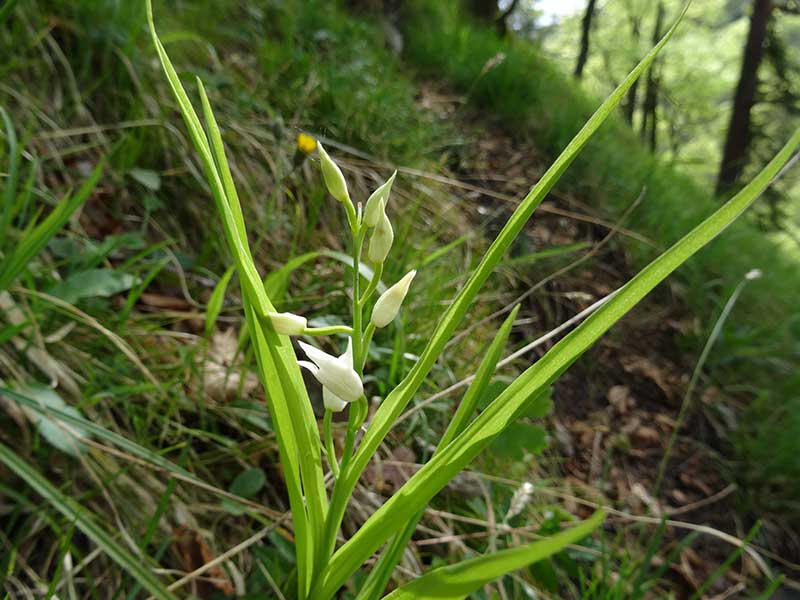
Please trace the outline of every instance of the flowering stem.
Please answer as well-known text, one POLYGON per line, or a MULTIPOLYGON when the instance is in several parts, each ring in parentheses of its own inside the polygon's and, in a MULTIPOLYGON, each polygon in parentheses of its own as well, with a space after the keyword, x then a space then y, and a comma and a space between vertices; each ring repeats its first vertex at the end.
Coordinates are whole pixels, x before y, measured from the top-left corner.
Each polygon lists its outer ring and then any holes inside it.
POLYGON ((362 372, 362 356, 363 352, 362 341, 363 330, 362 327, 362 306, 359 300, 360 290, 360 258, 365 234, 365 230, 360 228, 357 222, 356 227, 353 231, 353 303, 353 325, 352 329, 353 349, 353 361, 354 367, 361 376, 362 372))
POLYGON ((332 410, 325 410, 323 423, 325 440, 325 446, 328 462, 335 478, 338 478, 339 474, 339 467, 335 452, 335 447, 333 442, 332 429, 332 410))
POLYGON ((309 328, 305 328, 302 335, 317 336, 326 336, 336 334, 344 334, 352 336, 353 334, 353 328, 343 325, 335 325, 337 326, 332 326, 309 328))
POLYGON ((373 265, 373 275, 367 288, 358 301, 359 304, 363 307, 377 288, 383 271, 383 263, 378 263, 377 265, 373 265))

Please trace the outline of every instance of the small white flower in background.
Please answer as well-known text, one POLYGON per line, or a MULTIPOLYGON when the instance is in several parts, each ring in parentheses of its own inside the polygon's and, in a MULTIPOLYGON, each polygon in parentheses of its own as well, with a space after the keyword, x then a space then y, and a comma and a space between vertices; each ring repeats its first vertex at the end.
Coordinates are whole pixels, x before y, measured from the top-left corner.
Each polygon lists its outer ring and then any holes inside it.
POLYGON ((321 160, 321 167, 323 178, 328 189, 332 196, 339 201, 344 203, 350 201, 347 185, 343 175, 340 169, 330 157, 324 148, 321 143, 317 142, 317 146, 321 160))
POLYGON ((745 279, 750 280, 755 280, 760 278, 763 274, 761 270, 759 269, 753 269, 745 275, 745 279))
POLYGON ((524 482, 515 492, 511 500, 508 511, 504 518, 504 522, 507 522, 514 517, 520 514, 530 501, 535 486, 529 482, 524 482))
POLYGON ((385 209, 397 171, 396 170, 387 181, 376 189, 366 202, 363 219, 365 224, 369 227, 374 227, 378 224, 381 214, 385 209))
POLYGON ((393 243, 394 235, 392 227, 385 210, 385 206, 381 203, 381 209, 377 224, 370 239, 367 255, 370 262, 377 264, 382 264, 388 255, 393 243))
POLYGON ((381 328, 389 324, 397 315, 408 291, 411 283, 416 274, 416 270, 413 270, 408 273, 400 280, 388 289, 378 298, 373 309, 371 320, 376 327, 381 328))
POLYGON ((299 335, 303 334, 307 326, 307 319, 301 316, 287 312, 280 313, 270 312, 268 315, 273 326, 277 333, 287 335, 299 335))
POLYGON ((301 341, 298 343, 307 356, 313 362, 303 361, 298 361, 299 365, 308 369, 321 384, 340 401, 347 402, 353 402, 359 399, 363 394, 363 384, 358 374, 353 368, 352 341, 349 339, 347 351, 337 358, 315 347, 301 341))

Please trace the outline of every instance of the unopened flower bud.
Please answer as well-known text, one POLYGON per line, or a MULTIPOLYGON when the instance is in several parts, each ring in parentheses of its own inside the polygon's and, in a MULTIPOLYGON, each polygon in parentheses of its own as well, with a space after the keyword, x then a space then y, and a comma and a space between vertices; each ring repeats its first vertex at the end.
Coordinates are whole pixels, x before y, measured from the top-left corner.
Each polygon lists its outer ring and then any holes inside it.
POLYGON ((333 356, 315 347, 300 341, 300 346, 312 362, 298 361, 299 365, 310 370, 317 380, 335 396, 345 402, 352 402, 359 399, 363 394, 363 384, 358 374, 353 368, 352 341, 349 341, 347 351, 339 357, 333 356))
POLYGON ((376 327, 381 328, 389 324, 397 315, 403 302, 412 281, 416 274, 416 270, 413 270, 408 273, 400 280, 382 294, 377 300, 373 309, 371 320, 376 327))
POLYGON ((335 199, 343 203, 350 201, 346 182, 340 169, 330 157, 324 148, 321 143, 317 142, 317 146, 321 160, 321 168, 324 180, 328 190, 335 199))
POLYGON ((385 209, 397 171, 396 170, 387 181, 376 189, 368 199, 365 206, 363 221, 369 227, 375 227, 378 223, 381 214, 385 209))
POLYGON ((301 335, 307 327, 307 319, 301 316, 287 312, 280 313, 270 312, 268 315, 273 326, 277 333, 287 335, 301 335))
POLYGON ((347 405, 347 403, 337 396, 326 387, 323 386, 323 400, 324 408, 333 412, 341 412, 347 405))
POLYGON ((381 210, 379 218, 370 240, 367 255, 370 262, 377 264, 382 264, 388 255, 393 243, 394 235, 392 227, 385 210, 381 210))

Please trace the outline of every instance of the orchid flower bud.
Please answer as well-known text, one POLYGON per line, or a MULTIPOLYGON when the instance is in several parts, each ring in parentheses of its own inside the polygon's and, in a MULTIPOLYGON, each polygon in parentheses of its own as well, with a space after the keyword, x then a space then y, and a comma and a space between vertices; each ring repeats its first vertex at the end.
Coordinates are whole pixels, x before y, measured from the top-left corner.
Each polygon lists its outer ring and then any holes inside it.
POLYGON ((301 316, 287 312, 279 313, 271 312, 267 314, 273 326, 277 333, 287 335, 299 335, 303 334, 307 326, 307 319, 301 316))
POLYGON ((412 270, 380 296, 376 302, 372 312, 371 321, 376 327, 381 328, 389 324, 397 315, 403 302, 412 281, 416 274, 416 270, 412 270))
POLYGON ((369 227, 375 227, 378 223, 381 214, 385 209, 397 171, 396 170, 387 181, 376 189, 368 199, 366 203, 364 211, 363 222, 369 227))
POLYGON ((385 208, 382 203, 382 209, 376 226, 370 239, 367 255, 370 262, 377 264, 382 264, 388 255, 393 243, 394 235, 391 224, 385 211, 385 208))
POLYGON ((340 169, 330 157, 324 148, 321 143, 317 142, 317 147, 320 155, 322 175, 329 192, 337 200, 344 203, 350 201, 347 185, 343 175, 340 169))
POLYGON ((323 400, 324 408, 333 412, 342 412, 347 405, 347 403, 337 396, 326 387, 323 386, 323 400))
POLYGON ((308 369, 321 384, 338 399, 344 402, 352 402, 358 400, 363 394, 363 384, 358 374, 353 368, 352 343, 350 339, 347 351, 339 357, 333 356, 321 350, 303 342, 299 342, 300 346, 312 362, 298 361, 299 365, 308 369))

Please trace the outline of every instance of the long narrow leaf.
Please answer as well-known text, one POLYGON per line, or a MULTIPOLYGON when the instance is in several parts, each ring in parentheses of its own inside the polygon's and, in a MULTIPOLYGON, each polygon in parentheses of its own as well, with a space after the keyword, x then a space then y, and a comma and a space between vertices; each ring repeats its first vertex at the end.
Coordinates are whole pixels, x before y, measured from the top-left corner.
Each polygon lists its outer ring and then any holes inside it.
POLYGON ((651 64, 675 31, 689 7, 691 0, 684 7, 677 20, 661 40, 603 103, 518 206, 486 253, 478 266, 441 319, 417 362, 404 379, 386 398, 378 409, 352 460, 337 482, 342 492, 333 496, 326 526, 324 542, 332 551, 347 502, 363 471, 398 417, 420 387, 483 285, 533 213, 588 141, 613 111, 632 85, 651 64))
MULTIPOLYGON (((0 113, 6 132, 9 162, 7 175, 2 196, 2 205, 0 209, 0 240, 5 240, 8 228, 12 218, 18 184, 20 154, 17 144, 16 133, 12 122, 8 114, 4 108, 0 106, 0 113)), ((0 23, 2 23, 2 16, 0 16, 0 23)))
POLYGON ((364 561, 400 527, 429 501, 451 479, 474 459, 495 437, 517 418, 533 398, 545 390, 615 323, 666 277, 736 220, 760 195, 788 161, 800 143, 799 128, 779 153, 744 189, 634 277, 610 300, 524 372, 469 425, 466 430, 435 456, 365 522, 359 530, 332 558, 322 577, 320 597, 329 598, 364 561))
MULTIPOLYGON (((490 382, 507 341, 519 310, 518 304, 505 320, 490 344, 468 389, 458 406, 457 410, 437 447, 437 451, 445 447, 465 428, 475 412, 478 401, 490 382)), ((395 567, 398 563, 423 514, 421 511, 412 519, 390 540, 377 563, 372 568, 358 595, 357 600, 377 600, 387 584, 395 567)))
POLYGON ((103 168, 102 162, 97 165, 92 173, 79 189, 76 194, 61 201, 42 222, 26 230, 12 252, 4 260, 0 272, 0 290, 4 290, 17 278, 27 265, 64 226, 77 208, 87 200, 100 178, 103 168))
POLYGON ((561 551, 566 547, 581 540, 601 524, 605 516, 601 510, 587 520, 572 528, 540 541, 516 548, 504 550, 464 561, 454 565, 436 568, 385 596, 385 600, 462 600, 486 584, 508 573, 549 557, 561 551))
POLYGON ((146 589, 158 600, 178 600, 175 596, 157 579, 140 556, 135 556, 114 540, 112 536, 96 522, 89 511, 63 493, 4 444, 0 443, 0 461, 15 473, 65 517, 72 522, 107 555, 130 574, 140 585, 146 589))

